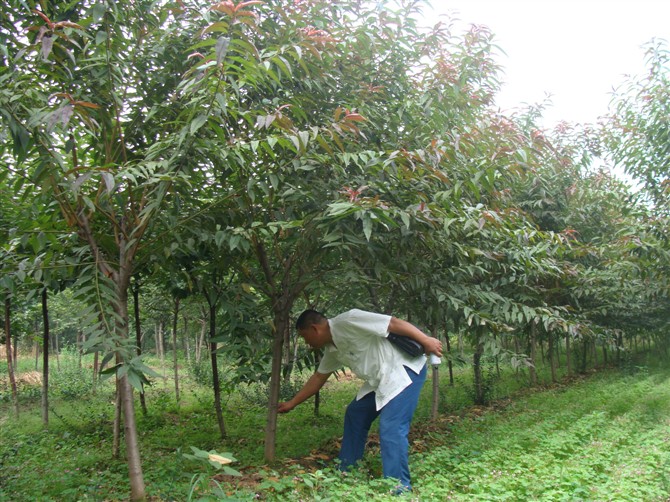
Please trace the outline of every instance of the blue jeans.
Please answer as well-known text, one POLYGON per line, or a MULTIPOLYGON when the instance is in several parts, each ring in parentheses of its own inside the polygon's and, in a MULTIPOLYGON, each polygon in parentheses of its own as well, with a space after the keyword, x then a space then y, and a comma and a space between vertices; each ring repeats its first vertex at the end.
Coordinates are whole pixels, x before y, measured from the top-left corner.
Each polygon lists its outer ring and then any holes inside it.
POLYGON ((411 488, 408 460, 409 447, 408 436, 411 421, 418 402, 419 395, 426 378, 427 370, 425 365, 419 374, 405 367, 406 371, 413 382, 377 412, 374 392, 368 394, 359 400, 354 399, 348 406, 345 415, 344 432, 340 455, 340 468, 344 470, 353 465, 362 458, 369 430, 372 423, 378 416, 380 417, 379 428, 382 463, 384 477, 397 478, 405 488, 411 488))

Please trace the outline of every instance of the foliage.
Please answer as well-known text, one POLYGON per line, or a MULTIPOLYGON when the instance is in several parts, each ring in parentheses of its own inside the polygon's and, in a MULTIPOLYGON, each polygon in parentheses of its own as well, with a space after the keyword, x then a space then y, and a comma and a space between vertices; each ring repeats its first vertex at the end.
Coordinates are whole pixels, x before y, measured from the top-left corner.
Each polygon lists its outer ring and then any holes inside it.
MULTIPOLYGON (((253 406, 267 407, 270 399, 270 393, 269 384, 260 382, 239 385, 237 390, 244 401, 253 406)), ((293 397, 306 381, 305 377, 294 377, 289 380, 282 380, 279 393, 279 399, 283 401, 287 400, 293 397)))
POLYGON ((78 350, 70 346, 65 346, 59 355, 60 363, 58 367, 51 369, 50 380, 50 389, 54 394, 70 400, 79 399, 84 399, 92 392, 93 386, 93 380, 90 371, 80 366, 80 358, 78 362, 78 350))

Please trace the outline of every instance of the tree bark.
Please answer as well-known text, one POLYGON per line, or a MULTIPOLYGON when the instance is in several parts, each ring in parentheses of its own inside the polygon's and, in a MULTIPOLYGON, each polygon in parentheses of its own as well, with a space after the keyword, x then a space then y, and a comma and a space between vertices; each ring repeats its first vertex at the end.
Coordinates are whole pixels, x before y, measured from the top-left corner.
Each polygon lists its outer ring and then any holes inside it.
POLYGON ((557 374, 556 356, 555 343, 554 337, 550 332, 548 335, 548 343, 549 345, 548 350, 548 354, 550 361, 550 365, 552 382, 555 383, 558 381, 557 374))
MULTIPOLYGON (((137 280, 135 280, 132 290, 133 298, 133 306, 135 330, 136 350, 138 356, 142 356, 142 337, 140 313, 139 300, 139 285, 137 280)), ((146 415, 148 411, 147 409, 145 395, 143 389, 139 394, 142 413, 146 415)))
POLYGON ((145 486, 141 464, 135 419, 133 389, 126 375, 120 379, 120 385, 124 416, 124 436, 126 440, 126 450, 129 473, 129 477, 131 488, 131 500, 136 501, 145 500, 145 486))
POLYGON ((184 343, 184 351, 186 358, 187 366, 190 366, 191 359, 190 350, 189 331, 188 318, 186 315, 183 317, 184 321, 184 333, 183 337, 184 343))
POLYGON ((42 393, 41 398, 42 418, 43 426, 48 428, 49 420, 49 395, 48 397, 49 384, 49 321, 47 289, 45 286, 42 291, 42 303, 43 333, 43 357, 42 380, 42 393))
POLYGON ((14 405, 16 419, 19 417, 19 412, 18 391, 15 376, 15 359, 13 360, 12 352, 11 335, 11 301, 8 291, 5 297, 4 322, 6 351, 8 375, 12 392, 12 397, 14 405))
MULTIPOLYGON (((434 422, 438 417, 439 401, 439 366, 433 366, 432 369, 432 397, 431 418, 434 422)), ((439 337, 437 328, 433 327, 431 335, 435 338, 439 337)))
MULTIPOLYGON (((445 337, 446 341, 446 345, 448 357, 448 361, 449 378, 450 386, 454 386, 453 362, 451 355, 451 349, 450 338, 448 329, 445 330, 446 335, 445 337)), ((454 325, 454 332, 458 333, 460 328, 460 321, 458 317, 455 317, 453 321, 454 325)))
MULTIPOLYGON (((124 430, 129 477, 131 488, 131 500, 135 501, 142 500, 146 498, 144 481, 139 451, 139 444, 136 427, 133 394, 133 390, 126 373, 119 381, 119 393, 123 410, 124 430)), ((121 273, 115 274, 118 298, 115 307, 117 318, 116 328, 120 338, 129 339, 128 293, 130 276, 130 264, 124 258, 123 253, 120 259, 121 267, 121 273)))
POLYGON ((566 367, 567 375, 570 376, 572 375, 572 359, 570 338, 571 334, 567 334, 565 339, 566 347, 566 367))
POLYGON ((214 402, 218 425, 221 439, 225 439, 227 435, 222 409, 221 400, 221 396, 217 356, 217 343, 212 341, 216 336, 216 303, 210 299, 209 309, 210 319, 210 350, 214 398, 214 402))
POLYGON ((96 393, 97 387, 98 374, 99 366, 99 351, 96 350, 94 354, 93 371, 93 384, 92 389, 94 394, 96 393))
POLYGON ((268 409, 267 424, 265 434, 265 444, 264 457, 266 461, 271 462, 275 459, 276 438, 277 416, 277 407, 279 400, 281 378, 282 360, 282 352, 284 344, 284 332, 288 319, 288 311, 282 308, 283 302, 272 301, 274 306, 282 305, 274 311, 274 326, 272 352, 272 363, 270 383, 270 397, 268 409))
POLYGON ((530 384, 532 386, 537 386, 538 383, 536 367, 536 344, 537 326, 535 322, 531 322, 529 329, 529 353, 531 364, 529 368, 530 384))
POLYGON ((196 340, 196 346, 195 353, 196 363, 199 363, 201 359, 202 348, 205 344, 205 338, 207 323, 203 318, 201 321, 201 329, 200 336, 199 340, 196 340))
POLYGON ((483 378, 481 361, 483 354, 483 340, 479 328, 477 328, 477 338, 475 346, 475 350, 473 356, 474 387, 474 404, 478 405, 482 405, 486 404, 485 400, 483 378))
POLYGON ((112 454, 112 458, 117 459, 120 457, 120 447, 121 425, 121 398, 119 380, 115 379, 115 409, 113 424, 113 435, 112 454))
POLYGON ((174 384, 175 388, 175 399, 178 404, 180 400, 179 385, 179 378, 177 350, 177 330, 178 318, 180 303, 180 299, 177 297, 175 297, 174 304, 174 310, 172 328, 172 337, 173 359, 174 384))

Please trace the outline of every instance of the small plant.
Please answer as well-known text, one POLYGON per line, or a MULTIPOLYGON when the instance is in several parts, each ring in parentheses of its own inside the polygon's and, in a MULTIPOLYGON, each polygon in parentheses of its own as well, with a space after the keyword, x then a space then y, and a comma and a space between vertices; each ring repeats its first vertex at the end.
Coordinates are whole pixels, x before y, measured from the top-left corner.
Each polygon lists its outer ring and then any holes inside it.
MULTIPOLYGON (((242 476, 238 471, 228 466, 237 460, 229 453, 219 453, 215 450, 205 451, 192 446, 190 447, 194 454, 182 454, 185 458, 206 464, 211 467, 227 475, 234 476, 242 476)), ((235 500, 228 498, 220 484, 212 478, 211 474, 205 473, 199 473, 192 476, 187 500, 191 501, 196 493, 207 494, 213 491, 212 495, 216 501, 235 500)), ((202 495, 197 499, 202 501, 202 495)))

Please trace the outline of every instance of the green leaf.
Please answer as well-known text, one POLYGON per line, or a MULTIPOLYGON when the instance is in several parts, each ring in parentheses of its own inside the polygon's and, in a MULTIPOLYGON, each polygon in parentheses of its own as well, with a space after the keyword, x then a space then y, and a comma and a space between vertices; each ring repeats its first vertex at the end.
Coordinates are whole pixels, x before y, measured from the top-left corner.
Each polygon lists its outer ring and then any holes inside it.
POLYGON ((371 241, 370 240, 372 233, 372 228, 373 222, 370 213, 364 213, 362 218, 363 222, 363 230, 367 241, 371 241))
POLYGON ((190 127, 190 134, 194 134, 196 132, 206 123, 208 119, 207 115, 203 114, 202 114, 200 115, 199 115, 191 122, 190 127))

